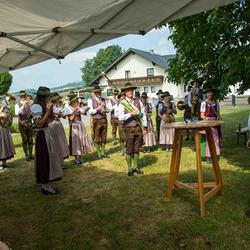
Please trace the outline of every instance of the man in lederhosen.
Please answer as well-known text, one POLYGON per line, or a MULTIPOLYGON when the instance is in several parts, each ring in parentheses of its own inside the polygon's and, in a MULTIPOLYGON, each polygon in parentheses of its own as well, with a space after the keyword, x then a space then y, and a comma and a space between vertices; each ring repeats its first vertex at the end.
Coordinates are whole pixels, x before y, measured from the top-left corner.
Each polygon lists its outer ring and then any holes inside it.
POLYGON ((202 83, 201 80, 197 79, 196 79, 191 82, 192 86, 192 88, 188 95, 188 106, 190 107, 191 111, 191 115, 193 120, 197 119, 197 120, 201 119, 200 116, 200 112, 201 102, 205 99, 203 94, 203 90, 201 88, 202 83))
POLYGON ((94 141, 98 156, 99 160, 100 159, 107 157, 105 150, 105 147, 107 139, 107 126, 108 128, 107 119, 107 115, 108 111, 106 107, 106 103, 105 99, 101 97, 101 88, 97 85, 95 88, 94 86, 92 98, 88 100, 89 113, 90 113, 92 120, 92 128, 94 136, 94 141))
POLYGON ((22 141, 23 150, 25 154, 26 160, 29 161, 33 159, 32 153, 33 145, 33 139, 32 120, 31 113, 30 109, 33 102, 28 97, 27 93, 23 90, 19 92, 19 98, 20 98, 19 102, 15 105, 15 113, 18 117, 19 130, 21 135, 22 141))
POLYGON ((161 119, 158 114, 159 104, 163 103, 162 102, 162 98, 163 92, 162 90, 159 90, 156 95, 157 95, 158 99, 156 106, 156 128, 157 138, 157 142, 159 142, 160 134, 160 129, 161 119))
MULTIPOLYGON (((118 128, 119 138, 120 146, 122 150, 122 155, 126 154, 125 153, 125 148, 124 131, 124 121, 122 121, 118 119, 118 128)), ((121 101, 125 98, 125 96, 123 92, 123 90, 121 90, 121 91, 118 95, 118 102, 115 107, 114 109, 114 113, 117 118, 119 114, 119 105, 121 101)))
POLYGON ((118 143, 117 137, 118 121, 118 117, 115 116, 115 108, 118 103, 119 100, 118 99, 119 90, 118 89, 114 89, 113 92, 113 97, 109 100, 108 104, 108 108, 110 112, 111 116, 111 120, 112 132, 113 143, 114 145, 118 143))
POLYGON ((119 105, 118 116, 119 120, 124 121, 124 134, 125 138, 126 158, 127 163, 128 167, 128 176, 133 176, 134 173, 141 174, 143 173, 138 167, 139 152, 141 147, 143 143, 143 136, 147 131, 147 121, 145 113, 144 107, 141 101, 135 98, 134 97, 134 90, 137 87, 133 87, 130 83, 126 83, 124 88, 122 89, 125 94, 125 98, 121 101, 119 105))

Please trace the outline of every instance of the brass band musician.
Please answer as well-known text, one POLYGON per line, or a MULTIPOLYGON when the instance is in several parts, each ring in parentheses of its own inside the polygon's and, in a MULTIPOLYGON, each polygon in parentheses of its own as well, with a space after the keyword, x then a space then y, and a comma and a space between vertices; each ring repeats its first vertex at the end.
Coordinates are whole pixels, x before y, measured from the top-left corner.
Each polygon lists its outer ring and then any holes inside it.
POLYGON ((192 88, 188 95, 188 105, 191 109, 191 115, 192 119, 200 119, 200 109, 201 103, 204 99, 203 91, 201 88, 201 82, 199 79, 195 79, 191 84, 192 84, 192 88))

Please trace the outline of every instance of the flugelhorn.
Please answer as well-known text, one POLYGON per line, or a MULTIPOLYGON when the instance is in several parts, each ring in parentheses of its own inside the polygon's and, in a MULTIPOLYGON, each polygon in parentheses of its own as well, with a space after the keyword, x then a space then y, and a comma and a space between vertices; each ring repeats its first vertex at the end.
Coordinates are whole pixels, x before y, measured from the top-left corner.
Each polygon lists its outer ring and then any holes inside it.
POLYGON ((186 105, 187 104, 183 101, 181 100, 177 102, 177 108, 180 110, 184 110, 186 105))

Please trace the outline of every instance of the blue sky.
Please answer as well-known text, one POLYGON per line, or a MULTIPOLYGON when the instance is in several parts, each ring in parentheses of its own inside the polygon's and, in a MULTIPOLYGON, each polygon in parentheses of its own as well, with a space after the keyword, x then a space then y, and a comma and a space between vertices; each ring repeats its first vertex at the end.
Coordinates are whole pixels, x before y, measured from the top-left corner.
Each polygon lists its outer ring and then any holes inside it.
POLYGON ((86 59, 94 56, 100 48, 104 48, 109 45, 116 44, 120 45, 125 50, 131 48, 135 48, 143 50, 154 50, 155 53, 163 54, 163 55, 176 53, 172 43, 168 39, 170 32, 166 27, 160 30, 153 30, 143 36, 133 35, 128 35, 84 49, 69 55, 63 60, 61 60, 61 65, 57 60, 53 59, 31 66, 16 70, 11 72, 13 76, 13 82, 10 91, 18 91, 22 89, 33 88, 37 88, 41 85, 51 87, 62 85, 66 83, 82 81, 81 76, 80 68, 82 68, 86 59))

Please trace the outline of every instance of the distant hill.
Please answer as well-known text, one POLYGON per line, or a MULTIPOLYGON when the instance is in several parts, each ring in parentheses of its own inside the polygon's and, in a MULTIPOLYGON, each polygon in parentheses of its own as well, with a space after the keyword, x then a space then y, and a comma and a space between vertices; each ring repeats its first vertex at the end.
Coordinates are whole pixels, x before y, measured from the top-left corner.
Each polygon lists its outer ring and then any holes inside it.
MULTIPOLYGON (((86 86, 84 82, 71 82, 73 83, 68 83, 63 85, 51 88, 51 91, 54 92, 64 90, 78 88, 86 86)), ((33 95, 38 90, 34 89, 25 89, 25 90, 28 94, 33 95)), ((19 92, 12 92, 13 95, 18 95, 19 92)))

